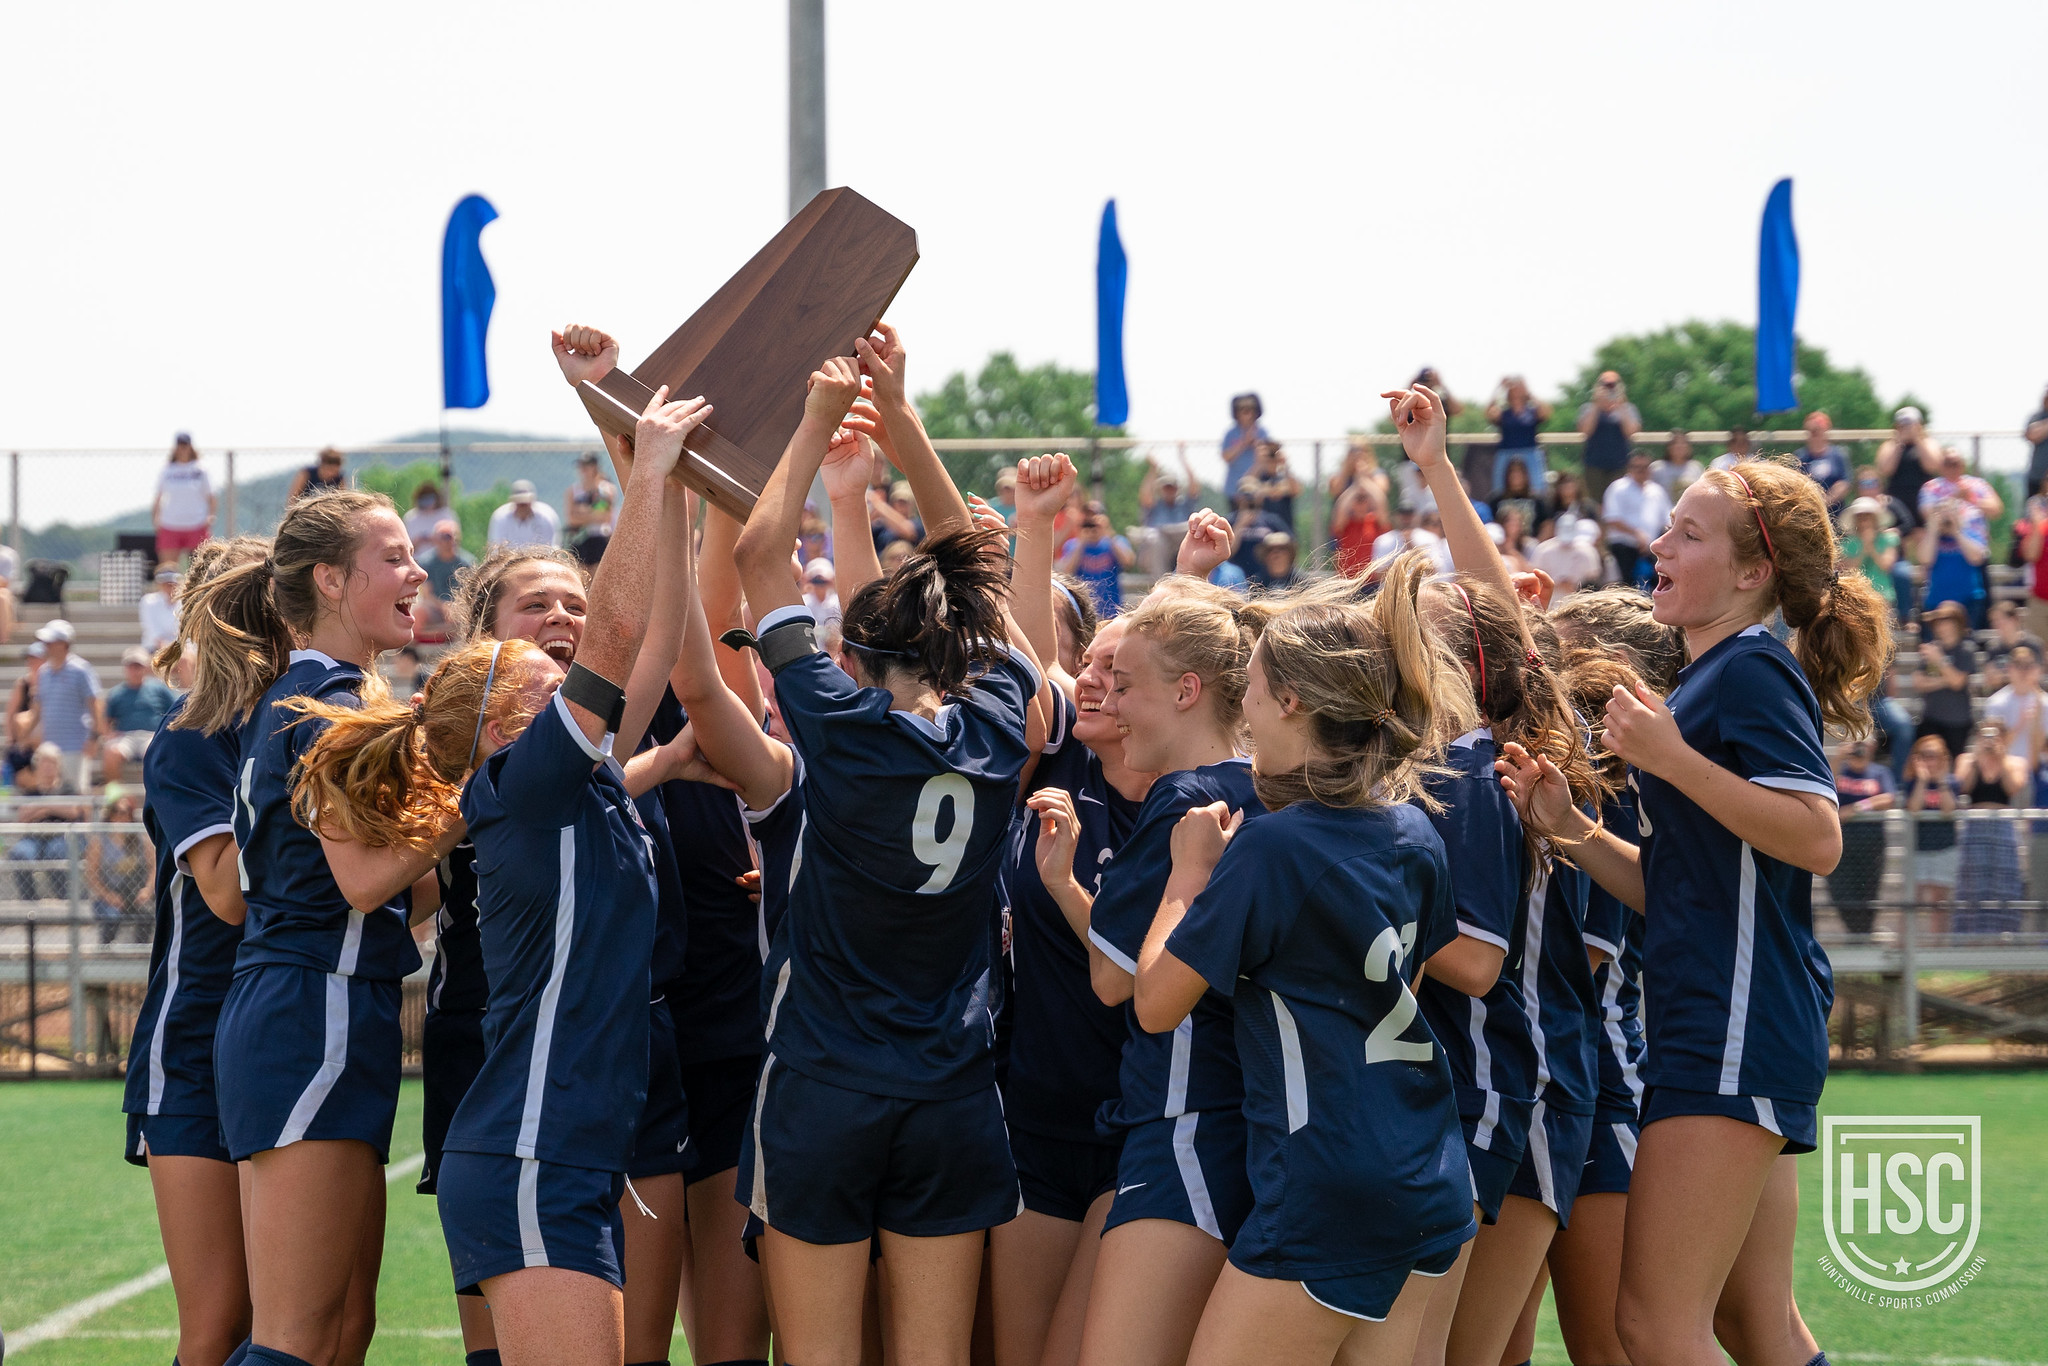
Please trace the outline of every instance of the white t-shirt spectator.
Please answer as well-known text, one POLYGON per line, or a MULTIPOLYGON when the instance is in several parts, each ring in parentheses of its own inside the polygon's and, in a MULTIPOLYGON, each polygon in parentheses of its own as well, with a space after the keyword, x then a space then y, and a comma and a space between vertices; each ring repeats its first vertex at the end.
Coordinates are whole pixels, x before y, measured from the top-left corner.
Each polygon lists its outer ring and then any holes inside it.
POLYGON ((1597 584, 1603 579, 1605 570, 1603 558, 1595 541, 1567 531, 1541 543, 1531 557, 1532 567, 1550 575, 1561 595, 1582 587, 1597 584))
POLYGON ((518 516, 523 506, 509 501, 494 512, 488 525, 487 542, 490 546, 504 545, 516 548, 533 545, 553 546, 557 543, 559 531, 559 517, 550 506, 537 500, 523 507, 530 515, 523 518, 518 516))
POLYGON ((153 654, 177 638, 179 629, 176 606, 162 591, 152 591, 142 597, 139 606, 142 645, 153 654))
POLYGON ((1416 528, 1405 533, 1398 528, 1381 534, 1374 542, 1371 551, 1371 560, 1376 561, 1413 549, 1420 548, 1429 550, 1437 564, 1439 576, 1454 573, 1449 545, 1438 535, 1425 529, 1416 528))
MULTIPOLYGON (((2029 696, 2008 685, 1992 694, 1983 704, 1984 719, 1995 719, 2004 723, 2009 735, 2008 754, 2014 757, 2027 758, 2028 738, 2026 727, 2029 696)), ((2039 726, 2048 715, 2048 695, 2036 688, 2030 697, 2034 705, 2033 725, 2039 726)))
POLYGON ((160 500, 158 517, 161 527, 172 530, 190 530, 206 526, 210 518, 211 489, 207 474, 197 461, 168 463, 161 468, 157 489, 160 500))
POLYGON ((1670 524, 1672 507, 1671 500, 1653 478, 1639 485, 1633 478, 1623 477, 1609 485, 1603 497, 1602 521, 1619 521, 1643 534, 1640 546, 1620 533, 1610 530, 1607 539, 1610 544, 1621 544, 1646 551, 1649 542, 1661 535, 1670 524))

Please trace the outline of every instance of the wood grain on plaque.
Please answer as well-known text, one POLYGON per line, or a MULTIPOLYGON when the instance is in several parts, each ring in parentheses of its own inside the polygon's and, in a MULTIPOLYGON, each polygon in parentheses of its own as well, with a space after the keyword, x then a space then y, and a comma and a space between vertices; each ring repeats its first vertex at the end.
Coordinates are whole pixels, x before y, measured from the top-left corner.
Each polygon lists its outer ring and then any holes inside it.
POLYGON ((853 354, 853 342, 871 331, 918 259, 915 231, 852 190, 842 187, 821 192, 630 375, 616 370, 596 384, 581 385, 583 399, 600 427, 628 436, 655 389, 666 383, 672 397, 704 396, 716 409, 711 420, 692 432, 678 476, 724 510, 744 519, 774 468, 802 416, 806 378, 826 358, 853 354))

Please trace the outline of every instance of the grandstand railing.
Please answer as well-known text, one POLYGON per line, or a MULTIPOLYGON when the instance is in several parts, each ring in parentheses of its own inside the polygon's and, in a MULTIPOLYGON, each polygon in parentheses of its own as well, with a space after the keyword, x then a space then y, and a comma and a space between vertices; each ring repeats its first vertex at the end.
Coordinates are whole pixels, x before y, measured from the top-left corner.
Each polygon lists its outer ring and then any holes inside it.
MULTIPOLYGON (((166 457, 162 448, 9 448, 8 542, 19 550, 22 525, 42 526, 79 517, 80 462, 131 467, 136 478, 148 481, 166 457)), ((1214 438, 1098 437, 1082 434, 1052 437, 943 439, 934 443, 942 453, 987 453, 992 461, 1007 453, 1064 450, 1075 456, 1087 476, 1089 452, 1124 451, 1177 470, 1185 461, 1204 485, 1220 489, 1223 477, 1222 443, 1214 438)), ((245 481, 289 471, 313 462, 317 449, 310 446, 208 447, 201 456, 221 499, 216 531, 268 531, 238 505, 238 491, 245 481)), ((1318 527, 1328 520, 1326 479, 1341 468, 1347 448, 1360 440, 1380 449, 1399 446, 1397 434, 1373 433, 1278 438, 1305 484, 1300 510, 1318 527)), ((1933 431, 1932 439, 1964 449, 1974 469, 2002 472, 2025 469, 2031 448, 2014 428, 1933 431)), ((488 456, 508 479, 530 476, 522 463, 598 450, 595 436, 581 440, 455 443, 453 453, 465 460, 488 456)), ((442 448, 434 442, 401 442, 342 447, 351 460, 400 465, 441 459, 442 448)), ((1805 440, 1805 432, 1796 430, 1752 431, 1751 438, 1762 451, 1788 451, 1805 440)), ((1840 429, 1831 438, 1847 448, 1868 450, 1893 435, 1890 429, 1840 429)), ((1458 447, 1496 445, 1496 433, 1451 432, 1449 442, 1458 447)), ((1584 441, 1577 432, 1550 432, 1537 438, 1547 448, 1577 447, 1584 441)), ((1707 449, 1727 440, 1726 431, 1700 430, 1687 433, 1697 445, 1707 449)), ((1632 438, 1637 445, 1667 445, 1671 433, 1645 431, 1632 438)), ((103 515, 108 500, 95 496, 90 505, 92 516, 103 515)), ((132 509, 147 509, 147 492, 133 499, 132 509)), ((541 495, 552 503, 560 493, 543 487, 541 495)))
MULTIPOLYGON (((1814 880, 1814 925, 1836 975, 1837 1000, 1832 1027, 1838 1065, 1907 1065, 1961 1045, 1980 1058, 2048 1063, 2048 810, 1964 810, 1952 815, 1898 811, 1845 814, 1843 860, 1833 873, 1814 880), (1917 854, 1918 830, 1945 826, 1955 834, 1961 883, 1940 901, 1918 899, 1915 889, 1932 864, 1917 854)), ((139 824, 0 822, 0 1077, 120 1075, 147 983, 153 931, 152 860, 139 824)), ((406 1066, 417 1067, 426 966, 405 983, 402 1017, 406 1066)))

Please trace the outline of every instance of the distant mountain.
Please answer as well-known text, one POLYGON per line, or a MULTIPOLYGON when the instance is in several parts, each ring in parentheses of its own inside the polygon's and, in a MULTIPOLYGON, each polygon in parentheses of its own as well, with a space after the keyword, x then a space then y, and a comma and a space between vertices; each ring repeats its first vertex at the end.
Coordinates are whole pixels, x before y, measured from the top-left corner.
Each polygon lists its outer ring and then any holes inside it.
MULTIPOLYGON (((542 497, 557 506, 575 476, 573 454, 475 452, 470 449, 475 443, 575 441, 582 438, 467 429, 448 432, 454 476, 460 490, 472 496, 496 489, 501 499, 515 479, 531 479, 542 497)), ((149 508, 143 506, 86 526, 60 522, 39 530, 22 528, 23 559, 40 558, 69 562, 81 576, 91 577, 97 554, 114 549, 119 532, 148 532, 151 528, 149 508)), ((236 491, 236 531, 269 534, 284 512, 285 500, 296 470, 238 481, 236 491)), ((416 457, 384 455, 351 456, 348 473, 359 478, 367 469, 385 471, 384 478, 371 481, 385 485, 399 469, 424 464, 418 473, 428 478, 438 466, 438 454, 430 453, 416 457)), ((431 430, 392 437, 371 445, 417 443, 439 445, 440 432, 431 430)), ((394 499, 404 505, 411 500, 408 496, 394 499)), ((594 433, 589 446, 598 449, 594 433)))

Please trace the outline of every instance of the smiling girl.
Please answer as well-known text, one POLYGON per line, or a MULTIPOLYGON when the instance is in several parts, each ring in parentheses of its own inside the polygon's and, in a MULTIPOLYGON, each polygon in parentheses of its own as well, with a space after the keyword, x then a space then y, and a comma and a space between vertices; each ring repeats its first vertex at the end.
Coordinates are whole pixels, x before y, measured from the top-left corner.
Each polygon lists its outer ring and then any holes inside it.
MULTIPOLYGON (((196 687, 175 725, 208 734, 239 727, 234 832, 248 917, 214 1047, 221 1123, 233 1161, 250 1163, 246 1214, 253 1322, 251 1362, 360 1361, 372 1331, 386 1196, 380 1169, 388 1156, 400 1070, 400 981, 420 963, 409 929, 406 896, 454 842, 460 823, 433 830, 419 849, 372 849, 329 825, 307 828, 293 810, 290 775, 322 726, 300 723, 301 704, 315 699, 353 706, 364 688, 381 695, 375 659, 412 641, 412 606, 425 574, 412 559, 410 538, 388 498, 342 489, 295 505, 280 523, 270 556, 223 571, 188 595, 182 620, 198 662, 196 687)), ((413 911, 431 910, 431 878, 413 911)))
POLYGON ((1719 1361, 1716 1337, 1740 1360, 1804 1362, 1818 1353, 1791 1300, 1791 1254, 1797 1207, 1796 1154, 1814 1150, 1815 1110, 1827 1069, 1831 970, 1811 931, 1811 878, 1834 867, 1842 842, 1831 772, 1822 744, 1825 728, 1867 732, 1866 705, 1891 651, 1885 604, 1861 575, 1840 576, 1824 495, 1796 467, 1750 460, 1706 475, 1680 499, 1671 528, 1655 541, 1654 618, 1684 631, 1691 659, 1665 704, 1646 688, 1616 688, 1606 710, 1606 745, 1628 762, 1639 799, 1640 850, 1575 810, 1553 765, 1511 747, 1502 774, 1535 825, 1564 839, 1594 879, 1645 916, 1646 1095, 1626 1219, 1617 1322, 1620 1340, 1638 1366, 1719 1361), (1779 610, 1797 634, 1788 650, 1764 626, 1779 610))

